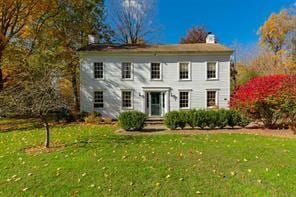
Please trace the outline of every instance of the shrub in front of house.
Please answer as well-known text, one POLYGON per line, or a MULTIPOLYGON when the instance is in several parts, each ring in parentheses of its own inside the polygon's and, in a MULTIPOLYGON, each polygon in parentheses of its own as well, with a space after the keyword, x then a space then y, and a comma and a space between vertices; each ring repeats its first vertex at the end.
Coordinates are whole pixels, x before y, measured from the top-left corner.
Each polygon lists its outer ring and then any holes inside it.
POLYGON ((207 111, 205 110, 199 109, 201 110, 198 110, 195 112, 196 116, 196 122, 195 126, 197 127, 201 127, 199 128, 203 129, 208 126, 209 122, 208 122, 209 120, 207 111))
POLYGON ((170 129, 176 129, 179 125, 178 126, 179 120, 179 112, 177 111, 172 111, 167 113, 166 113, 164 122, 166 126, 170 129))
POLYGON ((222 109, 216 110, 210 110, 201 109, 197 110, 176 111, 168 112, 165 117, 165 125, 171 129, 175 129, 179 128, 184 129, 185 126, 188 125, 192 128, 198 127, 202 129, 207 128, 213 129, 217 128, 222 129, 228 126, 234 127, 235 126, 239 126, 244 127, 250 123, 249 119, 244 117, 242 114, 237 111, 231 110, 222 109))
POLYGON ((187 121, 186 121, 188 125, 192 128, 195 128, 197 123, 197 111, 194 109, 192 110, 187 111, 187 121))
POLYGON ((188 114, 189 116, 189 111, 185 111, 181 110, 183 111, 179 111, 178 124, 177 122, 178 127, 181 127, 179 128, 184 129, 186 125, 189 121, 188 121, 189 119, 188 114))
MULTIPOLYGON (((282 125, 288 125, 292 128, 296 121, 296 110, 294 110, 296 107, 296 75, 269 75, 271 76, 256 77, 251 80, 237 89, 232 96, 230 104, 232 109, 238 110, 248 117, 254 120, 263 122, 264 126, 267 128, 275 129, 276 128, 282 128, 282 125)), ((241 122, 241 125, 245 125, 247 122, 241 122)))
POLYGON ((245 116, 245 115, 238 111, 234 110, 227 110, 227 125, 233 128, 234 126, 238 126, 245 127, 250 123, 250 119, 245 116))
POLYGON ((221 109, 217 111, 216 124, 215 126, 221 129, 225 128, 228 124, 228 111, 230 110, 221 109))
POLYGON ((144 113, 137 111, 127 111, 120 113, 120 114, 118 118, 121 128, 122 128, 127 131, 136 130, 134 131, 139 131, 143 129, 146 119, 147 119, 147 115, 144 113))

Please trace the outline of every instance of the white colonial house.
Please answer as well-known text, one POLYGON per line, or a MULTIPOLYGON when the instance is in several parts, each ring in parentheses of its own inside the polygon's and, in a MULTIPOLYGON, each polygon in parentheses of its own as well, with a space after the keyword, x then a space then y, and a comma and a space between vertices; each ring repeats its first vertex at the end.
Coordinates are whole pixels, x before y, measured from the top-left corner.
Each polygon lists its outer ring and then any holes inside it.
POLYGON ((98 111, 104 116, 115 118, 123 111, 132 110, 136 110, 144 112, 150 117, 163 117, 168 111, 217 107, 222 108, 228 108, 230 96, 230 57, 233 51, 225 46, 215 43, 213 34, 207 37, 207 43, 199 44, 154 45, 139 45, 135 46, 127 45, 108 45, 96 44, 92 42, 79 50, 81 58, 80 75, 80 97, 81 111, 89 112, 98 111))

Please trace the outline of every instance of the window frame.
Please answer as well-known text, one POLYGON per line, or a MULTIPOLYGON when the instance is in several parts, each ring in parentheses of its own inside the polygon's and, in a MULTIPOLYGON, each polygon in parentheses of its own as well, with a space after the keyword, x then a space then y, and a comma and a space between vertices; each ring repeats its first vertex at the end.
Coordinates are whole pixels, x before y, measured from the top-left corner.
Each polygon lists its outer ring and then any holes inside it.
POLYGON ((161 81, 163 77, 162 76, 162 72, 163 74, 162 69, 162 63, 158 62, 151 62, 150 65, 150 80, 155 81, 161 81), (159 76, 161 78, 152 78, 152 64, 159 64, 159 73, 160 71, 159 76))
POLYGON ((219 107, 219 99, 218 101, 219 97, 219 90, 217 89, 208 89, 206 90, 206 94, 205 98, 206 96, 205 102, 206 100, 205 105, 207 109, 212 109, 217 107, 218 109, 219 107), (208 92, 215 92, 215 105, 213 106, 208 106, 208 92))
POLYGON ((93 108, 96 109, 104 109, 105 105, 104 99, 105 101, 105 95, 103 90, 95 90, 93 93, 93 108), (101 92, 102 94, 102 101, 96 102, 96 94, 95 96, 96 92, 101 92), (104 106, 102 107, 95 107, 95 104, 101 104, 104 106))
POLYGON ((206 64, 206 80, 210 81, 213 80, 219 80, 219 62, 217 61, 207 61, 206 64), (208 78, 208 64, 211 63, 215 63, 215 78, 208 78))
POLYGON ((132 62, 121 62, 121 79, 125 81, 129 81, 134 80, 134 66, 132 62), (123 78, 123 64, 126 64, 124 63, 130 64, 131 70, 130 69, 131 74, 130 72, 130 78, 123 78))
POLYGON ((178 62, 178 74, 179 78, 178 76, 179 81, 191 81, 191 69, 192 65, 191 67, 191 62, 181 61, 183 62, 178 62), (186 79, 181 79, 181 72, 180 74, 181 70, 181 64, 185 64, 183 63, 188 64, 188 78, 186 79))
POLYGON ((104 80, 105 78, 105 66, 104 62, 94 62, 93 65, 93 76, 95 80, 104 80), (102 64, 102 69, 103 67, 102 72, 103 77, 101 78, 96 77, 96 69, 95 71, 96 64, 97 64, 100 63, 102 64))
POLYGON ((180 110, 187 109, 191 109, 191 94, 192 90, 182 89, 183 90, 179 90, 178 100, 178 104, 180 105, 178 105, 180 110), (181 93, 183 92, 187 92, 188 94, 188 107, 181 107, 181 93))
POLYGON ((134 106, 134 91, 130 89, 122 89, 121 92, 121 109, 124 110, 132 110, 134 106), (124 107, 123 104, 123 93, 126 92, 130 92, 131 94, 131 96, 130 101, 131 99, 130 103, 131 101, 131 106, 129 107, 124 107))

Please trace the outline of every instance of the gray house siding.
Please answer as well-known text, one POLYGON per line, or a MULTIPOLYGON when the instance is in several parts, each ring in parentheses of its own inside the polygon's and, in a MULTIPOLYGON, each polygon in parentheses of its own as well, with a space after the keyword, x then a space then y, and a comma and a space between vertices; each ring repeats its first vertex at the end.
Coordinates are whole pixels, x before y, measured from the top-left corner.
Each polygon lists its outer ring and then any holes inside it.
POLYGON ((218 106, 221 108, 228 108, 228 104, 230 97, 230 55, 215 54, 207 55, 179 55, 175 54, 163 55, 147 55, 141 54, 125 55, 90 53, 82 55, 82 62, 80 68, 80 95, 81 111, 91 112, 98 111, 104 116, 116 118, 121 111, 125 111, 121 107, 121 90, 133 90, 133 109, 145 112, 145 88, 156 88, 165 89, 169 88, 169 91, 165 99, 167 107, 167 111, 179 110, 179 90, 188 90, 190 93, 190 108, 206 108, 206 92, 213 89, 218 91, 218 106), (183 81, 179 81, 179 62, 189 62, 191 65, 191 80, 183 81), (121 80, 121 62, 131 62, 133 66, 133 80, 121 80), (162 80, 154 81, 150 79, 150 63, 155 62, 161 63, 162 67, 162 80), (218 62, 218 80, 207 80, 206 74, 207 66, 207 62, 218 62), (94 91, 100 90, 104 92, 104 109, 95 109, 93 105, 94 99, 94 91), (93 71, 93 62, 104 62, 104 79, 95 79, 93 71))

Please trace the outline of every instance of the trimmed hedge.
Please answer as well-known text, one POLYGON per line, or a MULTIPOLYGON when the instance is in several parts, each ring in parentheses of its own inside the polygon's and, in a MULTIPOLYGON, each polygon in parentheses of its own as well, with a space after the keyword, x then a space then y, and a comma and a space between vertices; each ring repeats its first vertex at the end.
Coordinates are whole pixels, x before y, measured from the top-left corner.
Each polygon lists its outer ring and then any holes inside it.
POLYGON ((165 124, 168 128, 173 129, 177 129, 178 127, 182 129, 187 125, 193 128, 198 127, 202 129, 207 128, 213 129, 217 128, 222 129, 228 126, 232 127, 237 126, 245 127, 251 122, 237 111, 231 110, 220 109, 218 110, 199 110, 177 111, 173 111, 166 114, 165 119, 165 124))
POLYGON ((127 111, 120 113, 120 114, 118 119, 121 127, 122 128, 127 131, 135 130, 138 131, 142 130, 144 126, 144 124, 147 118, 147 115, 144 113, 137 111, 127 111))

